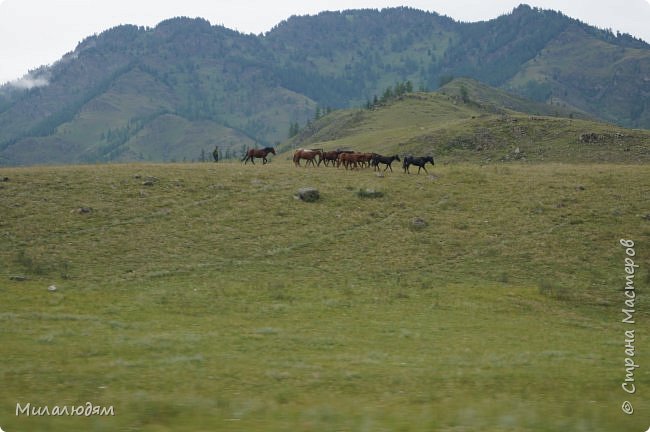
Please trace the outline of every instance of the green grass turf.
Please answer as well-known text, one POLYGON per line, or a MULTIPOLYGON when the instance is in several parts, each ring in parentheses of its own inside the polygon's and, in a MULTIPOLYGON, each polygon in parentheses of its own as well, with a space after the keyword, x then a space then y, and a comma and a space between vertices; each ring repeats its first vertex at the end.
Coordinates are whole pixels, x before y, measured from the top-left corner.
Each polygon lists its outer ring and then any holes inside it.
POLYGON ((650 167, 642 165, 548 164, 453 165, 428 167, 431 175, 405 175, 398 169, 379 178, 370 170, 296 168, 279 157, 268 165, 214 164, 123 165, 14 168, 2 169, 0 236, 0 379, 0 426, 6 431, 287 431, 591 431, 646 430, 650 416, 649 316, 647 309, 650 167), (637 256, 635 325, 622 323, 625 251, 618 239, 634 239, 637 256), (87 403, 114 408, 115 416, 16 416, 16 406, 76 406, 87 403), (637 394, 628 395, 620 388, 625 376, 625 330, 635 329, 637 394), (322 199, 306 204, 292 197, 303 186, 318 187, 322 199), (630 400, 637 411, 630 417, 620 411, 623 401, 630 400), (381 191, 380 198, 362 198, 362 189, 381 191))

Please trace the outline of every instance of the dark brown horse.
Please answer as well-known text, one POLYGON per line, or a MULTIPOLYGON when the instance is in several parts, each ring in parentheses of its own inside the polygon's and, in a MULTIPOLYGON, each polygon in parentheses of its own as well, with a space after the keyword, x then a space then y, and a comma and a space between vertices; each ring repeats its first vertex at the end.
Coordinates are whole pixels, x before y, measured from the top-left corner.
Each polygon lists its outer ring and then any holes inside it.
POLYGON ((383 156, 378 154, 374 154, 371 162, 375 170, 379 171, 379 163, 387 165, 384 169, 385 172, 389 167, 391 172, 393 171, 391 165, 394 160, 401 161, 398 155, 388 156, 383 156))
POLYGON ((266 147, 262 149, 248 149, 242 161, 246 164, 250 160, 254 165, 254 158, 262 158, 264 165, 268 162, 267 158, 266 158, 269 153, 276 154, 273 147, 266 147))
POLYGON ((318 164, 320 165, 323 153, 322 149, 306 149, 300 148, 295 151, 293 157, 293 161, 296 166, 300 166, 300 160, 303 159, 307 160, 305 167, 311 163, 315 168, 316 164, 314 161, 318 156, 318 164))
POLYGON ((409 167, 411 165, 418 166, 418 175, 423 168, 428 175, 428 172, 425 166, 426 163, 431 163, 434 167, 434 160, 432 156, 421 157, 405 156, 402 163, 404 172, 410 174, 409 167))

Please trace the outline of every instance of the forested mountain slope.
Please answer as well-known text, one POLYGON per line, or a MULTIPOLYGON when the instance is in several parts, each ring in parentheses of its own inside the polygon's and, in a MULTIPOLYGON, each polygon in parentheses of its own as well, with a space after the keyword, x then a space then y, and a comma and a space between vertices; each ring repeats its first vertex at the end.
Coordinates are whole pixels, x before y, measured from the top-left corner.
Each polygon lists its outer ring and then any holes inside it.
POLYGON ((285 141, 291 125, 305 125, 318 109, 359 107, 397 82, 410 81, 416 90, 433 90, 455 76, 467 76, 551 106, 560 115, 588 116, 626 127, 650 128, 650 46, 640 40, 596 29, 556 12, 521 6, 509 14, 488 22, 460 23, 436 14, 405 8, 324 12, 315 16, 291 17, 263 35, 245 35, 199 19, 173 18, 151 28, 124 25, 88 38, 55 64, 32 71, 27 78, 41 84, 22 91, 9 84, 0 88, 0 164, 62 163, 141 160, 197 160, 218 145, 224 156, 237 154, 242 148, 285 141))

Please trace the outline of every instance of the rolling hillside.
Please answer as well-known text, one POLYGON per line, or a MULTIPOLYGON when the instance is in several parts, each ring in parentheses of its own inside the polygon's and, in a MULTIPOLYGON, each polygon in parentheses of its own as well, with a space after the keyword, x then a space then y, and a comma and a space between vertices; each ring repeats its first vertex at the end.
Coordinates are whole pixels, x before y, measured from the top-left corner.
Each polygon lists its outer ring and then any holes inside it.
POLYGON ((626 129, 582 118, 554 117, 563 109, 529 101, 467 79, 458 79, 449 83, 434 93, 415 93, 402 95, 388 103, 374 108, 336 111, 314 122, 282 147, 286 151, 299 147, 332 149, 345 148, 389 154, 432 154, 441 162, 453 162, 470 161, 483 163, 500 161, 559 162, 582 162, 646 163, 650 161, 650 131, 626 129), (464 101, 461 88, 467 93, 464 101), (522 113, 514 109, 521 109, 528 113, 522 113))
POLYGON ((626 127, 650 128, 650 47, 640 40, 595 29, 558 13, 522 6, 488 23, 459 23, 439 15, 406 8, 325 12, 315 16, 291 17, 263 35, 244 35, 201 19, 173 18, 151 28, 123 25, 88 38, 54 65, 31 71, 27 79, 41 84, 26 91, 7 85, 0 88, 0 165, 118 161, 150 161, 195 160, 218 145, 226 157, 254 145, 267 145, 285 141, 292 124, 306 125, 318 108, 347 108, 360 106, 397 82, 411 81, 416 89, 433 90, 453 76, 466 76, 554 107, 553 111, 599 119, 626 127))

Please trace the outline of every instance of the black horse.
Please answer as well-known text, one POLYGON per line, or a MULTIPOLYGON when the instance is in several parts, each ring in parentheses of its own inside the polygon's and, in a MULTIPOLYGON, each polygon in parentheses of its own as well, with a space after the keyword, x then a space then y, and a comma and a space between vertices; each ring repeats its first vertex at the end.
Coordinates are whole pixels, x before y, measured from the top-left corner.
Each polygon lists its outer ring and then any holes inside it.
POLYGON ((392 173, 393 170, 391 165, 394 160, 401 161, 398 155, 388 156, 383 156, 378 154, 374 154, 372 158, 371 162, 375 170, 379 171, 379 164, 381 163, 386 165, 384 170, 385 172, 389 167, 392 173))
POLYGON ((244 156, 241 161, 246 164, 249 160, 254 164, 254 158, 262 158, 264 164, 266 164, 268 161, 266 157, 269 153, 276 154, 273 147, 266 147, 262 149, 249 149, 244 156))
POLYGON ((428 175, 428 173, 425 164, 430 162, 434 166, 434 160, 432 156, 420 157, 406 156, 403 161, 403 168, 406 173, 410 174, 409 167, 410 165, 414 165, 418 166, 418 175, 423 168, 428 175))

